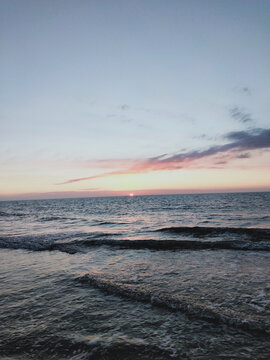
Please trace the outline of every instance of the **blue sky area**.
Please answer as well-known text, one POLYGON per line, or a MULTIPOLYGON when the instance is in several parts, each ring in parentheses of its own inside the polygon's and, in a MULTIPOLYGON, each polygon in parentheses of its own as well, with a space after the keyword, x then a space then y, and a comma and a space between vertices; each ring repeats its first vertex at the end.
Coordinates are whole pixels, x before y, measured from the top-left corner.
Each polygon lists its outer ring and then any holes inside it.
MULTIPOLYGON (((251 136, 246 144, 234 144, 231 148, 219 150, 213 155, 226 156, 226 161, 219 161, 220 174, 226 168, 244 168, 253 172, 254 180, 250 187, 256 187, 256 180, 264 188, 270 187, 270 180, 262 179, 264 173, 269 177, 270 37, 270 1, 258 0, 171 0, 167 1, 151 0, 146 1, 138 0, 56 0, 2 0, 0 4, 1 22, 1 72, 0 177, 2 197, 33 192, 81 191, 86 187, 94 186, 98 191, 121 190, 112 180, 115 175, 87 180, 82 187, 80 181, 57 186, 72 179, 91 177, 113 171, 116 175, 162 173, 154 182, 154 188, 166 189, 187 188, 187 183, 177 185, 177 177, 183 168, 193 171, 203 166, 212 178, 217 172, 212 170, 208 153, 196 158, 196 165, 184 166, 183 158, 190 160, 190 155, 242 140, 244 136, 251 136), (150 159, 161 156, 169 161, 166 168, 148 166, 150 159), (181 160, 177 168, 169 169, 174 154, 181 160), (166 183, 171 169, 176 179, 172 183, 166 183), (232 132, 239 134, 234 139, 229 137, 232 132), (237 162, 231 152, 239 154, 237 162), (258 142, 256 146, 250 145, 253 140, 258 142)), ((129 189, 145 189, 142 179, 138 186, 135 179, 129 189)), ((151 182, 146 180, 147 188, 151 189, 151 182)))

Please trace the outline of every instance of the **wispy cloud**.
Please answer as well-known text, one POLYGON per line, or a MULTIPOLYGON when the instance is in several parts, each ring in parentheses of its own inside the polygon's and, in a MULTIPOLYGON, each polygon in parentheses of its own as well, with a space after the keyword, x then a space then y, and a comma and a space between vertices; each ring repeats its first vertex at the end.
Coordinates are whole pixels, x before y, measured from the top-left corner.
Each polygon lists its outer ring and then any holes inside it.
POLYGON ((130 109, 130 106, 126 105, 128 104, 124 104, 120 106, 120 109, 124 111, 130 109))
POLYGON ((61 183, 62 184, 68 184, 81 181, 97 179, 115 175, 148 173, 152 171, 173 170, 192 168, 209 168, 217 165, 219 166, 224 165, 234 159, 245 159, 251 156, 249 152, 259 149, 270 149, 270 129, 254 129, 247 131, 241 131, 231 132, 222 137, 229 142, 221 145, 212 146, 205 150, 197 150, 186 152, 182 152, 171 155, 172 154, 164 154, 149 158, 129 161, 128 159, 122 160, 102 160, 96 161, 96 166, 100 162, 100 167, 116 165, 125 165, 122 169, 95 175, 94 176, 71 179, 61 183))
POLYGON ((250 87, 246 86, 235 86, 234 88, 234 92, 235 92, 242 95, 250 96, 252 95, 252 91, 251 91, 250 87))
POLYGON ((251 95, 251 91, 249 87, 244 87, 241 89, 243 93, 250 96, 251 95))
POLYGON ((245 112, 245 111, 237 106, 234 106, 234 107, 230 109, 230 114, 232 118, 239 122, 244 123, 252 122, 253 120, 253 119, 250 113, 245 112))
POLYGON ((205 134, 200 134, 202 135, 193 136, 193 139, 208 140, 213 140, 213 137, 209 136, 205 134))
POLYGON ((248 153, 244 153, 237 155, 236 158, 241 159, 246 159, 251 157, 252 156, 248 153))

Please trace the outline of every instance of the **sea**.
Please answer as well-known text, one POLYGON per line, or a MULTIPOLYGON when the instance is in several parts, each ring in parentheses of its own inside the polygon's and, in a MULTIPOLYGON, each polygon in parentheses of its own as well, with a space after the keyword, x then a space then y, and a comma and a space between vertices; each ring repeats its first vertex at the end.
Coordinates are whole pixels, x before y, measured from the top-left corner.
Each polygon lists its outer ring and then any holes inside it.
POLYGON ((54 359, 142 360, 147 359, 235 359, 270 360, 270 192, 254 193, 194 194, 147 196, 133 196, 45 200, 9 201, 0 202, 0 358, 5 360, 54 359))

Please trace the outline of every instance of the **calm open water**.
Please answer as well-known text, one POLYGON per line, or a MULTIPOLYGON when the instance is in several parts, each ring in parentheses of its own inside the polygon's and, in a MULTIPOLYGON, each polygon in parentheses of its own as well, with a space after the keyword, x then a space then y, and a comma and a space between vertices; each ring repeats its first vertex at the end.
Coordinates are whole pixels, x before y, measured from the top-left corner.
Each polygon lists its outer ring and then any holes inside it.
POLYGON ((239 194, 218 194, 147 196, 27 201, 0 202, 0 359, 158 359, 270 359, 270 193, 243 193, 239 194))

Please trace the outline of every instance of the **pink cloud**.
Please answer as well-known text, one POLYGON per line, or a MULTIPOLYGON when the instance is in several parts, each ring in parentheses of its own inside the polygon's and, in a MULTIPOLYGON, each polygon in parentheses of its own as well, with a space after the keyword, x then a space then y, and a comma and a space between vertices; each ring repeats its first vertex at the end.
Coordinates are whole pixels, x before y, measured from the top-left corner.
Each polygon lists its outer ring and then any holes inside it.
MULTIPOLYGON (((151 158, 136 160, 130 160, 125 159, 121 160, 100 160, 94 162, 97 165, 101 165, 100 167, 124 166, 124 168, 119 170, 103 173, 88 177, 84 177, 72 179, 63 182, 57 185, 66 184, 117 175, 145 173, 155 171, 187 169, 188 168, 200 168, 221 167, 228 163, 234 159, 247 159, 246 151, 260 150, 270 149, 270 129, 254 129, 249 131, 244 131, 232 132, 223 137, 231 142, 223 145, 216 145, 202 151, 197 151, 183 152, 172 155, 168 154, 164 154, 151 158)), ((88 163, 93 165, 93 161, 88 163)))

